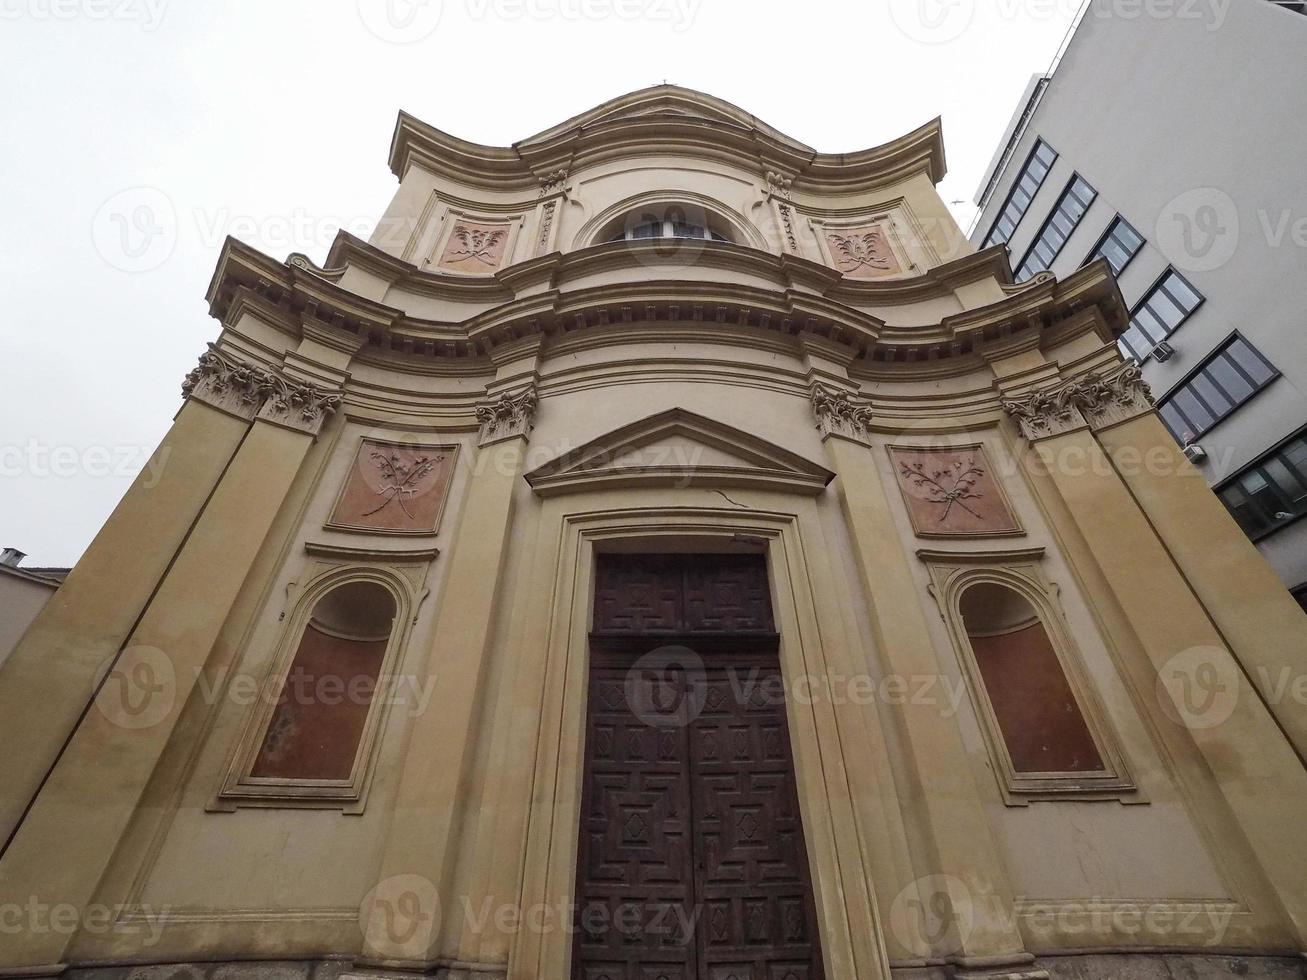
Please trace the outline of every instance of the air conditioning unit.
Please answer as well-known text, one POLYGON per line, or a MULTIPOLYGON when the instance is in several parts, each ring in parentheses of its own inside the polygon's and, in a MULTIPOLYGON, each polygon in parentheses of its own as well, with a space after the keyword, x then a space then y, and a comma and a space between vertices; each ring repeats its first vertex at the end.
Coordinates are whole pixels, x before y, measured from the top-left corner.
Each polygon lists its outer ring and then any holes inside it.
POLYGON ((1165 341, 1160 342, 1151 350, 1150 355, 1159 362, 1164 362, 1174 355, 1175 351, 1173 347, 1165 341))
POLYGON ((1195 444, 1191 444, 1183 446, 1183 454, 1192 462, 1197 463, 1207 458, 1207 452, 1201 445, 1195 444))

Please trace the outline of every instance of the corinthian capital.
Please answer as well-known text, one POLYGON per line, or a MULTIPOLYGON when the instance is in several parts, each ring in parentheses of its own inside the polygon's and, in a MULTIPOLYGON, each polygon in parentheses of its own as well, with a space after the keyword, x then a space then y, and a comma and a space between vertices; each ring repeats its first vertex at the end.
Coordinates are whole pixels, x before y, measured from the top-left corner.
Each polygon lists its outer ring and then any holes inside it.
POLYGON ((476 407, 476 416, 481 425, 479 445, 483 446, 517 436, 528 436, 532 427, 537 404, 537 395, 533 386, 514 393, 504 393, 489 403, 476 407))
POLYGON ((324 421, 338 409, 342 402, 342 392, 321 389, 310 383, 283 375, 272 376, 265 401, 257 418, 288 428, 313 434, 319 431, 324 421))
POLYGON ((1141 369, 1136 364, 1127 364, 1115 373, 1107 376, 1091 373, 1067 386, 1068 397, 1082 412, 1093 429, 1097 429, 1134 418, 1152 410, 1154 403, 1149 385, 1143 380, 1141 369))
POLYGON ((869 443, 869 427, 873 419, 872 410, 867 405, 856 402, 849 392, 815 383, 811 392, 811 402, 817 425, 824 439, 831 436, 840 436, 865 444, 869 443))
POLYGON ((1003 400, 1001 404, 1004 411, 1018 422, 1023 436, 1030 442, 1084 427, 1085 420, 1076 404, 1071 400, 1069 389, 1065 386, 1033 390, 1020 398, 1003 400))
POLYGON ((251 364, 227 352, 219 350, 213 343, 200 358, 198 364, 186 377, 182 384, 182 394, 185 399, 194 399, 246 420, 252 420, 258 411, 266 393, 273 383, 274 375, 263 368, 251 364))

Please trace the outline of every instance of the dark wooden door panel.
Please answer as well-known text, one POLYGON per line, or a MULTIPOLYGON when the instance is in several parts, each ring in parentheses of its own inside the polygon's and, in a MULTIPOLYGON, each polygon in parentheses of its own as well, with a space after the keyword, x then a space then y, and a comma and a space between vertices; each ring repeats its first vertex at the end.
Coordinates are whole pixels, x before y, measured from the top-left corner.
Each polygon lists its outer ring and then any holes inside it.
POLYGON ((732 666, 668 672, 596 667, 591 680, 578 878, 579 928, 575 941, 574 976, 588 980, 814 980, 823 976, 785 713, 774 655, 730 659, 732 666))
POLYGON ((691 702, 704 705, 690 732, 693 809, 692 835, 696 850, 696 892, 702 911, 698 945, 700 977, 715 980, 807 980, 821 975, 805 848, 778 668, 772 663, 747 669, 707 667, 701 674, 690 676, 691 702))
POLYGON ((823 973, 782 689, 765 563, 757 555, 602 556, 598 562, 578 865, 578 911, 573 960, 573 980, 819 980, 823 973))
POLYGON ((680 683, 654 673, 629 673, 624 669, 598 668, 591 673, 578 873, 578 913, 573 976, 581 980, 695 980, 692 937, 693 871, 687 729, 676 721, 683 691, 667 692, 666 685, 680 683))

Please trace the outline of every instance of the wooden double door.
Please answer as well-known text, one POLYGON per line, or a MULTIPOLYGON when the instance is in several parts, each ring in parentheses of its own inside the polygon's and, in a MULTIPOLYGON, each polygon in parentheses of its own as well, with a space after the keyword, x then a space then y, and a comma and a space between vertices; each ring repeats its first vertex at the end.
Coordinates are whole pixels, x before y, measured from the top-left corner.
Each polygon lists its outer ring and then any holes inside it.
POLYGON ((575 980, 815 980, 823 975, 775 638, 716 634, 712 636, 611 636, 594 638, 588 702, 573 963, 575 980))

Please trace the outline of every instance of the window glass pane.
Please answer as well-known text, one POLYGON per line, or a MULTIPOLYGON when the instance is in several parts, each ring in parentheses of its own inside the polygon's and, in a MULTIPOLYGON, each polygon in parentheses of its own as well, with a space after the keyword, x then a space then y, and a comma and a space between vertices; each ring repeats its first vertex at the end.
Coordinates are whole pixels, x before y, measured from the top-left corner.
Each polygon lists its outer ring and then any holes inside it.
POLYGON ((1183 437, 1188 426, 1172 402, 1166 402, 1159 406, 1159 413, 1164 423, 1178 441, 1185 442, 1183 437))
POLYGON ((1138 329, 1148 343, 1149 348, 1166 337, 1167 333, 1166 325, 1162 324, 1150 308, 1144 307, 1138 311, 1132 321, 1132 325, 1138 329))
POLYGON ((1192 311, 1200 304, 1202 297, 1177 274, 1171 273, 1163 283, 1164 288, 1182 307, 1186 314, 1192 311))
POLYGON ((1281 452, 1289 463, 1307 474, 1307 440, 1299 439, 1292 443, 1281 452))
POLYGON ((1186 387, 1195 392, 1201 401, 1220 419, 1233 410, 1237 403, 1223 392, 1205 372, 1199 372, 1186 387))
POLYGON ((1174 330, 1185 318, 1185 311, 1175 304, 1169 295, 1163 291, 1159 290, 1148 300, 1147 307, 1165 326, 1168 334, 1174 330))
POLYGON ((1273 458, 1265 463, 1263 468, 1268 476, 1273 480, 1288 501, 1298 504, 1304 495, 1304 486, 1298 478, 1285 464, 1281 459, 1273 458))
POLYGON ((1254 384, 1259 385, 1263 384, 1273 376, 1274 372, 1254 349, 1241 337, 1236 337, 1227 347, 1227 353, 1252 380, 1254 384))
POLYGON ((657 238, 662 236, 662 222, 650 222, 637 225, 632 229, 630 237, 634 239, 644 239, 657 238))
POLYGON ((1114 230, 1114 237, 1130 255, 1142 245, 1143 239, 1128 222, 1118 218, 1114 230))
POLYGON ((1253 394, 1255 390, 1225 355, 1221 353, 1204 370, 1214 379, 1236 404, 1241 403, 1253 394))
POLYGON ((1201 404, 1187 386, 1178 390, 1172 399, 1185 416, 1201 430, 1207 429, 1215 420, 1215 416, 1201 404))

